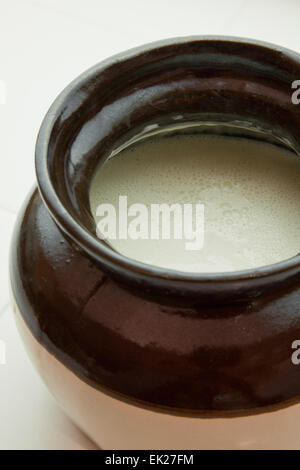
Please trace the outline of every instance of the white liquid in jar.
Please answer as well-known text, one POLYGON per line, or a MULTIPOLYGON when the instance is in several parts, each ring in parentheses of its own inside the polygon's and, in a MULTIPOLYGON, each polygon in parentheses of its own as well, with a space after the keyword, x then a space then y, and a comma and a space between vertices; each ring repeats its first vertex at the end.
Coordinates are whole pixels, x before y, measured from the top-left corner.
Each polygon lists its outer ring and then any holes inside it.
POLYGON ((267 143, 241 138, 206 135, 180 136, 147 139, 126 149, 106 162, 96 173, 91 186, 90 195, 91 210, 96 223, 100 220, 95 213, 100 203, 112 203, 118 209, 119 195, 128 196, 128 205, 135 203, 151 204, 202 203, 205 208, 204 247, 198 251, 186 251, 185 240, 149 240, 116 239, 108 242, 118 252, 128 257, 148 264, 182 271, 199 273, 236 271, 264 266, 279 262, 297 255, 300 251, 300 158, 286 149, 267 143))

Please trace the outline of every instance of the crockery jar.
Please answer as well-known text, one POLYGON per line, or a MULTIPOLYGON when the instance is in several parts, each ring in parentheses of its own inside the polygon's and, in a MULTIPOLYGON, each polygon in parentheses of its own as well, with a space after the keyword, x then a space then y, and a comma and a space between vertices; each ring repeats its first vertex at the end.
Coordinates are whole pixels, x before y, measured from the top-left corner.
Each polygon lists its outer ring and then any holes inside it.
POLYGON ((93 67, 69 85, 56 100, 45 117, 37 140, 36 153, 37 188, 29 195, 18 217, 11 248, 10 272, 14 309, 18 327, 32 361, 48 388, 71 419, 96 443, 104 449, 300 449, 300 367, 292 359, 294 342, 300 339, 300 256, 267 267, 230 273, 204 274, 173 271, 131 260, 113 250, 106 242, 97 238, 95 225, 89 206, 90 183, 96 168, 119 149, 155 133, 191 133, 198 132, 243 136, 286 147, 297 153, 300 145, 300 107, 292 101, 293 82, 300 78, 300 56, 283 48, 251 40, 221 37, 193 37, 168 40, 140 47, 113 57, 93 67))

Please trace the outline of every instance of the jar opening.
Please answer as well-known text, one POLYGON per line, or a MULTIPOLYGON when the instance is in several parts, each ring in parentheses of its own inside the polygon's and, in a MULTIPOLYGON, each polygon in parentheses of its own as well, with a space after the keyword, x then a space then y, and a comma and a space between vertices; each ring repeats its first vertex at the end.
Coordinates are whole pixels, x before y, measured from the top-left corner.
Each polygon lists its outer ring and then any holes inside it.
POLYGON ((97 238, 88 200, 90 183, 96 168, 110 156, 135 140, 146 137, 152 132, 164 131, 176 132, 193 127, 204 132, 245 136, 262 140, 291 149, 299 154, 300 109, 291 102, 291 85, 300 75, 300 65, 298 56, 278 47, 252 41, 232 38, 182 38, 142 47, 101 63, 81 76, 63 92, 47 114, 38 138, 36 157, 37 172, 40 191, 53 216, 63 230, 83 249, 106 269, 114 271, 116 275, 133 277, 151 284, 155 283, 154 279, 166 281, 165 286, 177 288, 202 284, 206 286, 220 282, 231 289, 234 282, 241 290, 244 279, 257 290, 259 284, 264 285, 267 277, 272 279, 297 275, 300 265, 300 256, 267 267, 230 273, 206 274, 175 272, 133 261, 117 253, 97 238), (252 280, 265 279, 257 283, 252 280))
POLYGON ((98 238, 105 241, 116 251, 131 259, 177 271, 204 273, 231 272, 274 264, 296 256, 299 252, 300 207, 298 203, 299 193, 300 161, 288 137, 255 123, 235 120, 226 115, 216 116, 216 121, 189 121, 182 116, 173 116, 174 123, 167 126, 149 125, 139 134, 112 151, 105 163, 101 163, 94 173, 89 194, 89 202, 98 238))

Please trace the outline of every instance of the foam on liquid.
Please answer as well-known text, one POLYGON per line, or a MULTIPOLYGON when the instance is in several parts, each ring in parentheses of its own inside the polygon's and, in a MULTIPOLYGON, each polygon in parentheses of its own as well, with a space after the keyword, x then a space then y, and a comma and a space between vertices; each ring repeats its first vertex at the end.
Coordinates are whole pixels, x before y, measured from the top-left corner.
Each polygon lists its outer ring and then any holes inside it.
POLYGON ((128 204, 143 203, 150 207, 151 203, 195 203, 203 203, 205 207, 205 232, 204 247, 199 251, 186 251, 184 240, 110 240, 115 250, 128 257, 145 263, 178 270, 201 273, 235 271, 269 265, 292 257, 300 252, 300 159, 291 152, 271 144, 240 138, 197 135, 149 139, 126 149, 106 162, 104 166, 97 171, 91 186, 90 197, 91 210, 96 223, 100 220, 95 214, 99 203, 113 203, 117 209, 119 195, 128 195, 128 204))

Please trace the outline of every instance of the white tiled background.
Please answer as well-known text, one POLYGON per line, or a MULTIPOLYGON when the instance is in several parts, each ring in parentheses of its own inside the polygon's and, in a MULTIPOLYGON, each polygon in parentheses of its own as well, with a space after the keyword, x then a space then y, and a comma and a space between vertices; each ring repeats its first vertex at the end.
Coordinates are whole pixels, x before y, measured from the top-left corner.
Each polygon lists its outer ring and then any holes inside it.
POLYGON ((0 0, 0 81, 6 82, 7 94, 6 104, 0 104, 0 340, 6 343, 6 365, 0 365, 0 449, 93 449, 94 445, 82 435, 63 414, 40 381, 27 358, 17 334, 9 305, 7 262, 11 232, 18 209, 35 178, 33 161, 35 140, 41 120, 56 95, 76 76, 90 66, 106 57, 126 49, 161 38, 198 34, 223 34, 261 39, 288 47, 300 52, 300 0, 110 0, 0 0))

